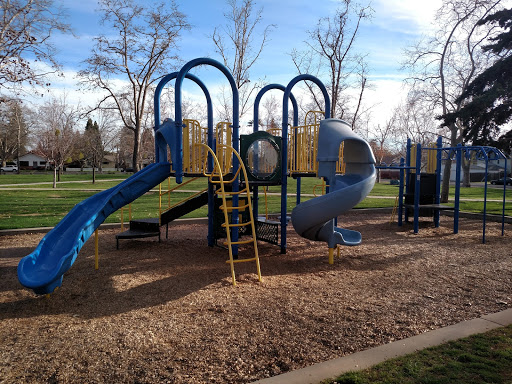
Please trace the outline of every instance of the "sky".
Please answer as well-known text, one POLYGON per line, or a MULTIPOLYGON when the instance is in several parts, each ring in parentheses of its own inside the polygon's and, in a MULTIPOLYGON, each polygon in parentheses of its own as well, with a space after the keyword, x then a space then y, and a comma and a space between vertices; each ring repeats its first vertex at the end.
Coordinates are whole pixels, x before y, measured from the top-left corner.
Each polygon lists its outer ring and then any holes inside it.
MULTIPOLYGON (((434 13, 441 4, 441 0, 372 0, 371 5, 374 11, 372 20, 362 23, 355 47, 357 51, 366 55, 369 66, 369 80, 372 88, 366 95, 366 104, 373 106, 373 118, 376 124, 385 120, 394 106, 404 97, 404 89, 402 81, 407 73, 400 70, 404 48, 432 30, 432 22, 434 13)), ((334 14, 338 2, 334 0, 296 0, 292 1, 270 0, 256 0, 257 7, 263 7, 261 27, 272 23, 276 25, 270 36, 270 40, 251 71, 251 78, 256 79, 264 79, 266 83, 278 83, 286 85, 297 73, 290 57, 292 49, 303 49, 308 36, 307 31, 313 29, 320 18, 334 14)), ((92 104, 98 94, 84 94, 78 91, 76 74, 89 54, 93 41, 93 37, 101 31, 96 0, 60 0, 69 15, 69 20, 75 36, 55 35, 53 41, 59 51, 57 57, 63 66, 64 78, 52 80, 52 94, 66 93, 67 101, 71 103, 92 104)), ((175 0, 179 8, 188 17, 188 21, 192 26, 191 31, 183 31, 179 54, 183 62, 199 57, 209 57, 221 61, 209 37, 215 27, 224 24, 223 14, 227 9, 226 0, 175 0)), ((216 79, 213 75, 205 80, 207 87, 212 82, 214 91, 219 82, 223 81, 220 74, 216 79)), ((185 88, 192 94, 194 90, 185 88)), ((145 0, 138 0, 143 4, 145 0)))

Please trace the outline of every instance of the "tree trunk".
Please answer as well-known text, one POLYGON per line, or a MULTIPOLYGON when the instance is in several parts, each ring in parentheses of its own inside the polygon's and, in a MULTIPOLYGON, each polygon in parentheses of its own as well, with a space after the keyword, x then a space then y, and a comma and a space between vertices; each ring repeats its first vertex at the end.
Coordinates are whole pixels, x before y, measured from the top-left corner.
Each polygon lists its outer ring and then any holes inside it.
POLYGON ((132 161, 132 167, 134 171, 135 172, 139 171, 138 157, 139 147, 139 134, 140 128, 136 127, 134 131, 134 143, 132 161))
POLYGON ((57 168, 54 164, 54 169, 53 182, 53 186, 54 190, 56 188, 57 174, 57 168))
POLYGON ((93 156, 93 160, 92 175, 92 183, 95 184, 95 180, 96 176, 95 173, 96 167, 96 163, 95 156, 93 156))
MULTIPOLYGON (((442 180, 441 192, 440 201, 442 203, 447 203, 448 201, 449 190, 452 159, 448 159, 445 163, 442 180)), ((458 130, 454 123, 449 126, 450 132, 450 147, 457 147, 458 141, 457 134, 458 130)))
POLYGON ((467 160, 465 159, 464 158, 462 163, 463 177, 463 182, 462 187, 467 187, 467 188, 471 187, 470 173, 471 159, 467 160))
POLYGON ((452 161, 450 159, 445 161, 445 163, 443 171, 442 184, 440 200, 441 203, 448 203, 449 187, 452 161))
POLYGON ((19 151, 21 144, 21 127, 19 122, 18 121, 17 141, 16 156, 17 174, 20 174, 20 166, 19 155, 19 151))

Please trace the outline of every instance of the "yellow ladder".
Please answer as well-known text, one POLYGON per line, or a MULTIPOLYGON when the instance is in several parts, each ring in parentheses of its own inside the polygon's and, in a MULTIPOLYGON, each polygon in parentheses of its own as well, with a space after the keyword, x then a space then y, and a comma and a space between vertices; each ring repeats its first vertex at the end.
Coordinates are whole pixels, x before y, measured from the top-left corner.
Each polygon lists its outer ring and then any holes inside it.
POLYGON ((236 280, 234 266, 235 263, 256 261, 258 280, 262 282, 258 252, 256 234, 249 188, 249 183, 247 182, 242 190, 235 192, 227 192, 224 185, 233 183, 242 171, 244 180, 248 180, 246 170, 238 153, 230 146, 221 144, 222 147, 226 149, 225 154, 230 156, 230 152, 234 153, 238 158, 240 164, 238 169, 231 180, 224 180, 225 175, 217 157, 211 148, 204 144, 195 144, 205 147, 212 156, 215 164, 214 169, 211 174, 206 174, 206 165, 207 157, 205 158, 203 168, 203 174, 209 178, 211 183, 220 185, 215 194, 221 195, 222 203, 221 208, 224 214, 224 223, 222 225, 226 230, 227 241, 223 244, 227 245, 229 253, 229 260, 225 262, 230 263, 233 286, 236 286, 236 280), (233 257, 232 245, 250 244, 253 243, 254 251, 254 257, 245 259, 238 259, 236 261, 233 257), (236 227, 238 228, 251 225, 251 238, 247 240, 231 241, 231 228, 236 227), (233 224, 229 220, 229 212, 236 210, 244 210, 249 209, 250 221, 233 224), (246 193, 246 200, 237 206, 228 206, 226 196, 229 195, 242 195, 246 193))

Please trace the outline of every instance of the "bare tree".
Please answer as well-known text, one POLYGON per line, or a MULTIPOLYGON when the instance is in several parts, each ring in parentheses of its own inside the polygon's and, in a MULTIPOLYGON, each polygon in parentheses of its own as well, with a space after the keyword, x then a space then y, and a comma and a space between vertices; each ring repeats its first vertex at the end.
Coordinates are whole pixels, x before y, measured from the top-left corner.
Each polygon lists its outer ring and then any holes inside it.
MULTIPOLYGON (((53 0, 0 0, 1 8, 0 13, 1 17, 0 30, 0 90, 18 93, 23 89, 19 86, 23 84, 38 85, 48 85, 47 76, 59 71, 59 65, 55 58, 55 48, 49 39, 55 31, 70 33, 69 25, 64 23, 65 15, 63 10, 55 6, 53 0)), ((0 98, 0 101, 5 100, 5 96, 0 98)))
POLYGON ((117 113, 111 110, 101 109, 103 110, 99 110, 96 116, 98 120, 97 119, 98 129, 100 134, 101 140, 101 145, 105 153, 107 151, 113 152, 115 148, 115 141, 118 135, 119 127, 119 121, 117 113))
MULTIPOLYGON (((501 0, 444 0, 442 6, 436 14, 436 23, 439 27, 434 36, 419 42, 406 51, 407 60, 405 64, 413 73, 410 80, 416 93, 421 96, 421 101, 427 104, 432 111, 437 111, 437 115, 458 111, 463 105, 459 98, 473 78, 479 74, 489 61, 494 59, 489 55, 484 55, 479 47, 496 32, 493 27, 479 27, 477 23, 491 13, 501 8, 501 0)), ((462 133, 464 128, 457 121, 448 125, 450 146, 455 146, 463 141, 462 133)), ((451 168, 451 161, 446 161, 443 171, 443 178, 441 194, 441 201, 447 203, 451 168)), ((464 179, 469 183, 469 168, 465 167, 467 175, 464 179)))
POLYGON ((79 136, 75 128, 79 117, 79 107, 74 107, 67 104, 65 96, 60 99, 52 98, 39 107, 38 114, 38 119, 39 123, 37 135, 38 140, 36 144, 36 150, 46 158, 54 167, 54 181, 53 186, 55 189, 57 178, 60 182, 60 176, 65 163, 71 156, 74 150, 79 136))
MULTIPOLYGON (((250 70, 260 56, 269 38, 270 33, 276 25, 266 25, 261 33, 257 28, 262 21, 263 8, 255 9, 255 0, 242 0, 240 5, 237 0, 227 0, 229 10, 224 15, 226 22, 225 26, 215 28, 211 37, 216 47, 216 51, 221 57, 225 66, 229 69, 234 78, 236 86, 239 91, 240 107, 240 117, 248 111, 250 106, 249 101, 254 92, 261 86, 260 82, 251 82, 250 70), (255 35, 259 35, 259 39, 255 42, 255 35)), ((230 112, 231 99, 223 89, 221 96, 221 108, 218 113, 224 118, 231 118, 230 112)))
MULTIPOLYGON (((391 149, 393 145, 393 139, 396 133, 398 116, 396 110, 389 119, 382 125, 378 124, 374 126, 372 130, 370 143, 377 162, 377 164, 381 164, 389 158, 391 153, 391 149)), ((378 170, 377 175, 377 182, 380 182, 380 170, 378 170)))
MULTIPOLYGON (((320 77, 328 75, 329 81, 327 86, 331 100, 331 117, 344 118, 351 117, 352 123, 356 121, 360 110, 364 91, 367 87, 367 66, 364 62, 364 57, 355 53, 354 44, 356 40, 361 22, 371 18, 372 12, 370 6, 359 6, 351 0, 339 0, 340 5, 333 16, 321 18, 314 29, 308 32, 310 39, 306 43, 309 49, 303 52, 296 50, 291 51, 292 59, 299 73, 308 73, 315 74, 320 77), (350 96, 346 93, 349 88, 359 89, 359 97, 354 111, 350 114, 349 110, 350 96), (354 84, 354 74, 357 79, 354 84)), ((321 94, 311 84, 307 83, 312 97, 316 105, 316 109, 323 109, 323 102, 321 94)))
POLYGON ((406 100, 395 107, 393 114, 395 117, 395 129, 393 137, 395 138, 395 145, 401 150, 401 154, 405 157, 405 144, 408 138, 414 143, 419 143, 423 148, 435 142, 437 137, 440 132, 436 121, 434 117, 435 113, 430 106, 422 102, 422 95, 414 92, 410 92, 406 100))
POLYGON ((262 108, 261 121, 264 129, 275 128, 276 123, 282 121, 282 106, 281 108, 282 98, 278 99, 275 94, 269 94, 264 100, 261 106, 262 108))
POLYGON ((176 64, 179 60, 175 53, 181 30, 190 28, 185 15, 179 11, 175 2, 161 4, 141 5, 133 0, 100 0, 100 12, 102 12, 102 23, 115 33, 95 37, 96 43, 91 55, 85 62, 86 68, 78 73, 84 87, 91 89, 101 89, 107 95, 97 104, 97 109, 107 108, 117 110, 125 127, 134 133, 132 161, 134 169, 139 170, 139 147, 145 113, 153 86, 162 76, 176 68, 176 64), (126 85, 120 87, 119 81, 126 85))
POLYGON ((22 105, 18 100, 11 100, 2 106, 0 113, 0 163, 4 164, 6 160, 15 160, 19 168, 19 157, 25 150, 28 141, 29 129, 29 124, 26 117, 31 112, 27 107, 22 105))

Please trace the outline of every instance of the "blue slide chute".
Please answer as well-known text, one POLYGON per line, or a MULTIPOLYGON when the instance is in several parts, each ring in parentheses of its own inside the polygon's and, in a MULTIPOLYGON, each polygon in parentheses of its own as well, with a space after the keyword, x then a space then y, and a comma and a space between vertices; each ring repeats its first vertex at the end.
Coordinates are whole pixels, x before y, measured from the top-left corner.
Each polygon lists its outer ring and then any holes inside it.
POLYGON ((64 273, 70 269, 83 245, 87 240, 107 217, 122 207, 138 198, 170 176, 171 164, 166 162, 151 164, 116 186, 92 196, 76 205, 51 231, 47 233, 33 252, 22 259, 19 263, 17 271, 19 280, 22 285, 33 290, 37 294, 49 294, 62 284, 64 273))
POLYGON ((329 186, 329 193, 309 200, 296 206, 292 212, 292 224, 298 234, 311 240, 327 242, 329 248, 335 248, 337 244, 346 245, 357 245, 361 243, 361 234, 356 231, 340 228, 334 226, 334 218, 349 210, 363 200, 373 188, 376 179, 375 160, 372 150, 366 141, 353 132, 350 126, 342 120, 336 119, 326 119, 321 121, 318 142, 318 177, 325 177, 329 186), (336 174, 336 163, 339 159, 339 149, 342 142, 344 142, 344 152, 345 174, 341 175, 336 174))

